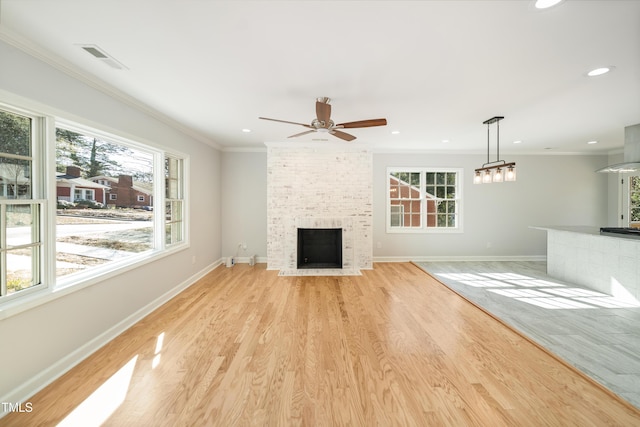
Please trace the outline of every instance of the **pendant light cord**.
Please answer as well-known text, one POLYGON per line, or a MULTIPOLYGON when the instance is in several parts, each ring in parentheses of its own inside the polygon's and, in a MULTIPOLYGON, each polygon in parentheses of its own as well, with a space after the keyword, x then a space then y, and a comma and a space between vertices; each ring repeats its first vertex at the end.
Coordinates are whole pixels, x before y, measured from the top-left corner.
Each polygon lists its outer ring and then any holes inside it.
POLYGON ((500 136, 499 129, 499 119, 496 123, 497 127, 497 155, 496 162, 500 161, 499 148, 499 134, 500 136))
POLYGON ((491 163, 490 162, 490 125, 491 124, 487 123, 487 164, 491 163))

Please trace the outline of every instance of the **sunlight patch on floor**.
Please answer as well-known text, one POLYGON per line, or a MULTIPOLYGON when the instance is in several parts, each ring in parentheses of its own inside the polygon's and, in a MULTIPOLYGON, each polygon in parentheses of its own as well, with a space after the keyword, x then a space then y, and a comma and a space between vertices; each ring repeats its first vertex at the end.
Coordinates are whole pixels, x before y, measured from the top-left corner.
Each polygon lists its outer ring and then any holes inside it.
POLYGON ((640 303, 619 283, 612 278, 613 296, 603 293, 583 288, 571 287, 548 280, 538 279, 521 274, 505 272, 507 273, 440 273, 435 275, 449 281, 453 280, 461 284, 476 288, 492 288, 487 291, 514 299, 518 301, 549 309, 629 308, 640 307, 640 303))
POLYGON ((612 295, 618 299, 634 304, 633 307, 640 307, 640 302, 635 296, 631 294, 625 286, 615 277, 611 277, 610 282, 612 295))
POLYGON ((159 365, 161 357, 161 352, 162 350, 165 333, 163 331, 157 338, 156 345, 154 353, 154 357, 152 361, 152 369, 154 369, 159 365))
POLYGON ((58 427, 70 427, 81 426, 86 427, 102 425, 118 408, 124 401, 126 397, 137 360, 138 355, 136 355, 126 364, 107 380, 58 424, 58 427))

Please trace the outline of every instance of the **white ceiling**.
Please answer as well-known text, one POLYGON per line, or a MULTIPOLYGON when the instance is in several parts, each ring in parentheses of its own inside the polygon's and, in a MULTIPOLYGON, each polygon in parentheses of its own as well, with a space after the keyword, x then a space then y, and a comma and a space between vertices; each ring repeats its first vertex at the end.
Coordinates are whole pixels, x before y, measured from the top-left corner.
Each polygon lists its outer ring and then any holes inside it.
MULTIPOLYGON (((640 123, 640 0, 567 0, 547 10, 536 10, 532 0, 484 1, 342 1, 86 0, 0 0, 0 23, 4 33, 33 46, 88 77, 116 89, 169 118, 210 144, 227 149, 249 149, 306 130, 301 126, 258 120, 258 115, 308 124, 315 116, 315 98, 331 97, 335 123, 386 117, 388 126, 348 130, 358 138, 354 143, 367 144, 376 149, 486 152, 487 128, 482 122, 496 115, 506 116, 499 126, 502 153, 603 152, 622 147, 624 126, 640 123), (128 69, 114 70, 82 50, 80 44, 96 44, 128 69), (593 78, 586 77, 587 70, 606 65, 616 67, 612 73, 593 78)), ((334 137, 316 133, 295 139, 303 141, 334 137)), ((495 145, 495 126, 491 126, 491 143, 495 145)))

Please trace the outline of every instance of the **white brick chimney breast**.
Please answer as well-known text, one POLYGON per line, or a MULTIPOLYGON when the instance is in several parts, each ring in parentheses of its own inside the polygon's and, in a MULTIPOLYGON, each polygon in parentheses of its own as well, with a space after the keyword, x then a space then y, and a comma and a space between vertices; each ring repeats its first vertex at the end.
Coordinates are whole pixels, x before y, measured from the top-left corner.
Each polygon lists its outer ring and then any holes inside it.
POLYGON ((361 269, 373 269, 372 223, 372 152, 356 143, 336 142, 267 142, 267 268, 280 270, 280 275, 359 275, 361 269), (297 269, 297 228, 342 228, 342 252, 343 256, 342 269, 297 269))

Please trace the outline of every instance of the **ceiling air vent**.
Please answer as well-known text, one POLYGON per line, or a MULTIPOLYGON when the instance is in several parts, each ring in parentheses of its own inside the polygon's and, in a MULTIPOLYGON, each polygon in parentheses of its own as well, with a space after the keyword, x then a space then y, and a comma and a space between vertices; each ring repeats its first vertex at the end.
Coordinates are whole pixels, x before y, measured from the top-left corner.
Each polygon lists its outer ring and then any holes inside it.
POLYGON ((99 60, 112 68, 120 70, 128 69, 124 65, 106 53, 106 52, 96 45, 79 45, 83 50, 90 54, 95 58, 99 60))

